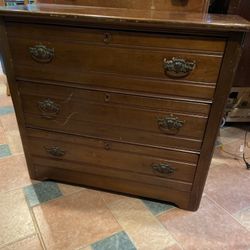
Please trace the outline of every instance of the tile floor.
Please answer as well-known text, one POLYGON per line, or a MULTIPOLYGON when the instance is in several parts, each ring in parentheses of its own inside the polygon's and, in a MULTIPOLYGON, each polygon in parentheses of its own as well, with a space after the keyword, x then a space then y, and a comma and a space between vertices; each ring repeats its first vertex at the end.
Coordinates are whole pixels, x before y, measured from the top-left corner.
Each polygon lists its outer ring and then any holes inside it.
POLYGON ((195 213, 182 210, 165 203, 160 203, 138 198, 134 198, 52 182, 36 182, 29 179, 13 108, 11 98, 6 96, 4 84, 0 84, 0 250, 38 250, 42 249, 55 250, 132 250, 136 249, 145 250, 173 250, 182 249, 193 250, 197 249, 206 250, 250 250, 250 171, 246 170, 241 157, 240 147, 244 138, 244 130, 240 127, 227 127, 222 129, 215 152, 200 209, 195 213))

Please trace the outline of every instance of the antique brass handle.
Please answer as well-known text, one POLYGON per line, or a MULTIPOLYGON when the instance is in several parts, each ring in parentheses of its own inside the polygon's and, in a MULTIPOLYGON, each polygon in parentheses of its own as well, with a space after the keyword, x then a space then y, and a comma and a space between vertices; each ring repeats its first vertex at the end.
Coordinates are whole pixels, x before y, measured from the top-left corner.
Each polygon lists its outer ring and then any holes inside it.
POLYGON ((40 63, 49 63, 54 57, 54 50, 53 48, 49 48, 44 45, 35 45, 34 47, 30 47, 29 50, 30 53, 33 60, 40 63))
POLYGON ((172 116, 174 115, 172 113, 171 115, 163 118, 159 118, 157 122, 158 122, 158 126, 160 129, 166 133, 171 134, 175 134, 182 128, 185 123, 185 121, 180 120, 176 117, 172 116))
POLYGON ((52 147, 45 147, 45 150, 51 155, 57 157, 61 157, 65 155, 66 151, 59 148, 60 147, 54 146, 52 147))
POLYGON ((152 164, 152 169, 156 172, 160 173, 161 174, 171 174, 175 172, 175 169, 166 164, 162 163, 158 163, 160 164, 152 164))
POLYGON ((173 57, 173 58, 169 60, 170 59, 165 58, 164 61, 163 65, 165 72, 165 74, 171 77, 176 78, 180 78, 188 76, 195 68, 196 66, 196 62, 194 61, 178 58, 173 57))
POLYGON ((55 118, 55 117, 60 111, 60 105, 51 100, 52 99, 47 98, 47 99, 38 102, 38 106, 41 112, 42 112, 42 116, 47 119, 51 119, 55 118))

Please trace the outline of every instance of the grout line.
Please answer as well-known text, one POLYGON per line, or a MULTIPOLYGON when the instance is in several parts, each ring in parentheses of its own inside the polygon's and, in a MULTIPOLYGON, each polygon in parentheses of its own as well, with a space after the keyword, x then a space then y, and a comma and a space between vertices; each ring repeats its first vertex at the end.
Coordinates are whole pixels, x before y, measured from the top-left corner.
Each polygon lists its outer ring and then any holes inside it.
MULTIPOLYGON (((121 228, 123 230, 120 230, 113 234, 111 236, 117 233, 122 232, 122 231, 126 233, 128 237, 131 241, 136 249, 137 249, 137 246, 135 241, 134 240, 125 229, 123 226, 124 225, 121 225, 116 217, 113 213, 111 209, 105 200, 100 194, 98 190, 98 194, 99 196, 103 201, 105 205, 110 212, 112 216, 117 223, 121 228)), ((114 201, 114 202, 118 202, 116 201, 118 200, 114 201)), ((123 197, 120 198, 123 199, 123 197)))
MULTIPOLYGON (((228 210, 218 203, 213 199, 206 193, 204 191, 204 195, 212 202, 218 207, 225 211, 231 218, 232 216, 232 219, 238 223, 242 227, 246 230, 249 231, 240 221, 231 214, 228 210)), ((245 209, 242 209, 237 212, 239 212, 245 209)))
POLYGON ((172 237, 175 241, 178 246, 183 250, 184 250, 184 248, 181 244, 176 238, 168 229, 160 220, 159 217, 163 215, 164 214, 168 213, 170 211, 176 209, 180 209, 176 207, 174 207, 170 209, 155 216, 158 221, 165 229, 172 237))
MULTIPOLYGON (((35 228, 37 235, 37 236, 42 247, 42 249, 46 250, 47 249, 43 238, 39 227, 34 213, 33 210, 28 204, 26 197, 25 198, 27 203, 27 205, 29 209, 30 214, 35 228)), ((25 194, 23 195, 25 196, 25 194)))
POLYGON ((21 241, 32 237, 38 235, 36 233, 32 233, 32 234, 25 236, 11 242, 4 244, 0 246, 0 250, 4 250, 4 248, 13 244, 21 241))
POLYGON ((25 185, 25 186, 16 187, 12 189, 0 191, 0 194, 14 192, 18 190, 23 190, 24 187, 25 187, 30 185, 25 185))

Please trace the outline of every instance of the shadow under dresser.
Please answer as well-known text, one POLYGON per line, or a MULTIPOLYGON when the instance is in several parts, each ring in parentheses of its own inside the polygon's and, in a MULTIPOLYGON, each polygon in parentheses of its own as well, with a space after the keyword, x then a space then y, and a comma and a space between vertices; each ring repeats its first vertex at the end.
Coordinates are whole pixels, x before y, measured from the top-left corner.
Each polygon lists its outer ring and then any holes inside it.
POLYGON ((227 16, 196 13, 174 13, 154 10, 130 10, 119 8, 109 8, 46 4, 37 4, 18 7, 4 7, 0 9, 0 32, 1 51, 9 83, 31 178, 41 180, 51 179, 137 195, 173 202, 181 208, 194 211, 198 209, 211 159, 220 121, 241 51, 241 43, 245 33, 250 29, 250 24, 242 18, 235 16, 227 16))

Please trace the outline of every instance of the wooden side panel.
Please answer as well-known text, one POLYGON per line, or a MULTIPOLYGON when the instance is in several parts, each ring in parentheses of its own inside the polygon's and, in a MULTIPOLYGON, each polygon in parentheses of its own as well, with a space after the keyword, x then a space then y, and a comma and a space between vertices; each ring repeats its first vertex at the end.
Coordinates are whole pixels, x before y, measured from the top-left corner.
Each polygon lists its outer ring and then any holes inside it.
POLYGON ((200 158, 198 164, 196 175, 194 180, 194 184, 189 205, 190 210, 197 210, 199 206, 208 172, 212 157, 215 143, 219 128, 221 123, 221 119, 228 96, 230 90, 233 82, 235 72, 237 68, 242 50, 241 44, 242 40, 242 34, 232 34, 228 42, 223 62, 220 76, 218 82, 217 89, 216 89, 214 102, 212 105, 210 115, 208 121, 207 128, 205 133, 203 145, 202 145, 200 158))

